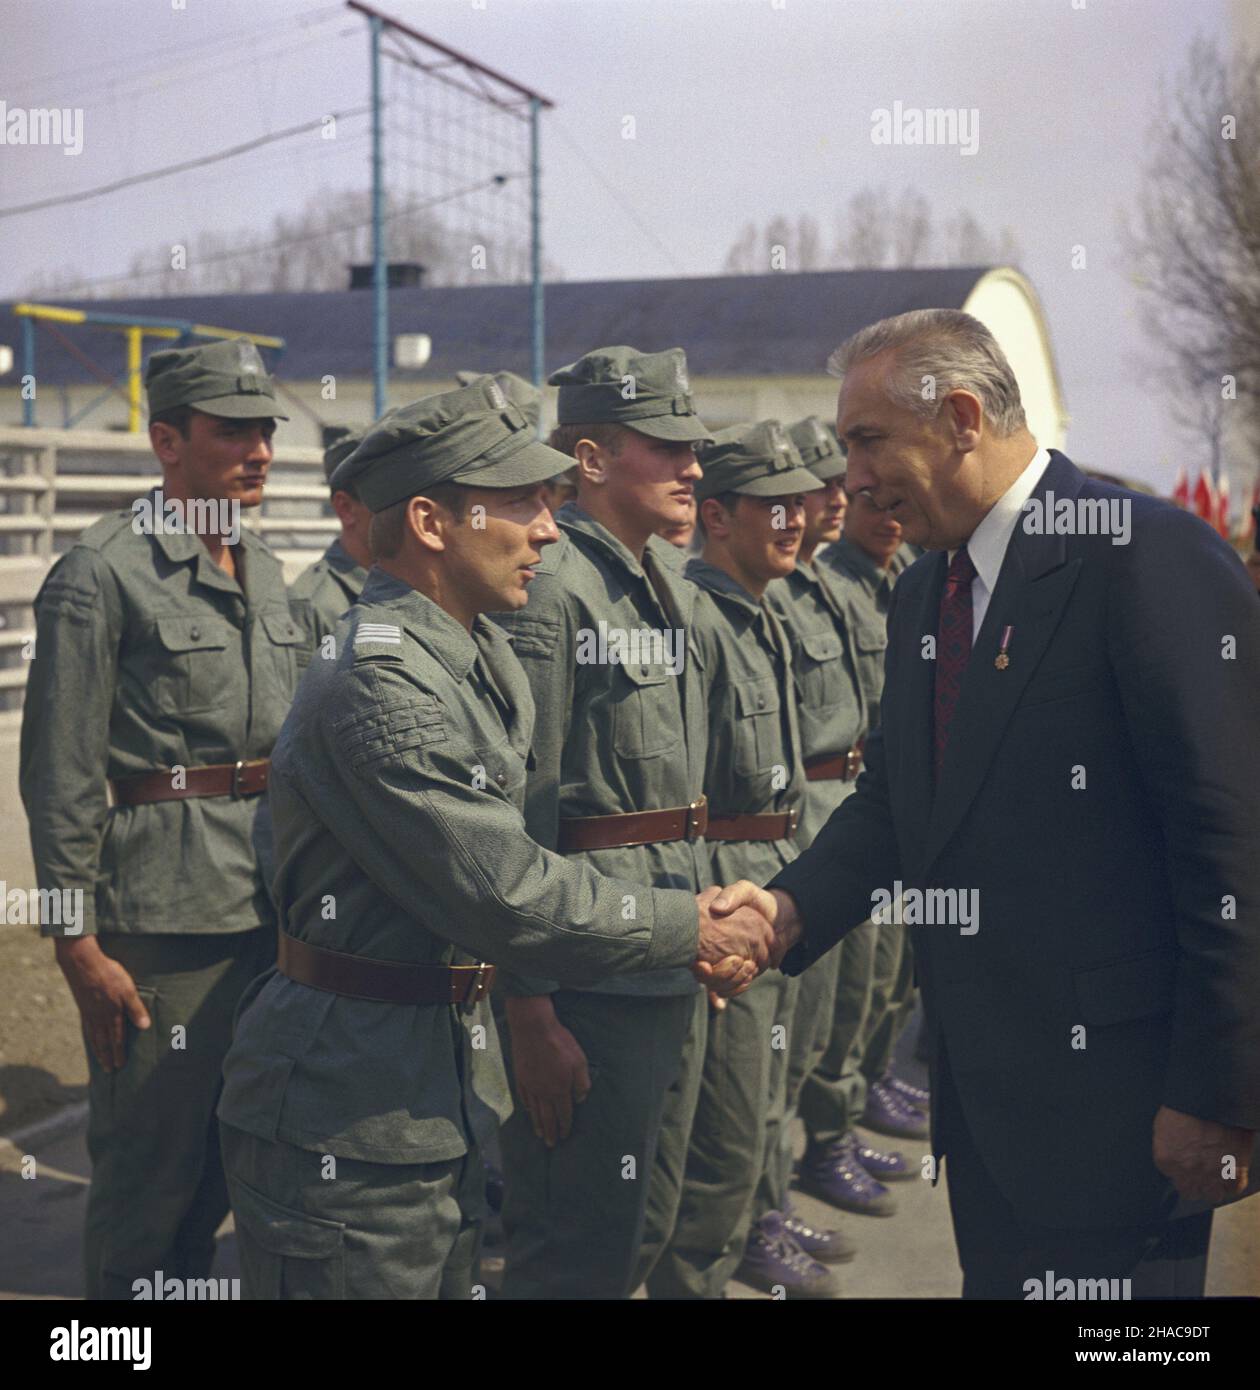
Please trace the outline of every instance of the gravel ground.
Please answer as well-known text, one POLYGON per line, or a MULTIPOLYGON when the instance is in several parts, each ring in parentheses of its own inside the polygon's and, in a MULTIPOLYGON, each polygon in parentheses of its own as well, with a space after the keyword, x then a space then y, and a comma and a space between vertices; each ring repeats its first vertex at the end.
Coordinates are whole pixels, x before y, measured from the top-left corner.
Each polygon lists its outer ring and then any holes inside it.
MULTIPOLYGON (((36 927, 6 924, 0 911, 0 1134, 9 1133, 86 1096, 87 1068, 77 1013, 68 989, 54 959, 52 941, 40 938, 36 927)), ((17 784, 18 720, 13 714, 0 715, 0 808, 0 878, 9 889, 34 887, 33 868, 17 784)))
POLYGON ((0 1134, 6 1134, 86 1096, 87 1068, 77 1014, 69 991, 54 960, 52 943, 39 937, 35 928, 0 925, 0 1070, 0 1134))

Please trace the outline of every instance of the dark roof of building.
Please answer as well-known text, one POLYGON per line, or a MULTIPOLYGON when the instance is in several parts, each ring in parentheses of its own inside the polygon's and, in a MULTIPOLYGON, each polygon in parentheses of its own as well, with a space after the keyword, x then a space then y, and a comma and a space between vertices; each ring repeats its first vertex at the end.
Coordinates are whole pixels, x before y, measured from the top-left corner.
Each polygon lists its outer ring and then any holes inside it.
MULTIPOLYGON (((669 279, 553 283, 545 288, 546 362, 549 372, 601 344, 627 343, 648 351, 679 345, 685 347, 693 377, 823 374, 828 356, 852 332, 881 318, 921 307, 961 307, 987 267, 933 269, 831 271, 669 279)), ((64 302, 109 313, 171 318, 281 337, 288 343, 278 372, 289 381, 368 377, 372 367, 372 292, 349 290, 64 302)), ((398 288, 389 292, 390 334, 425 333, 432 339, 432 357, 422 372, 397 372, 397 376, 449 380, 461 368, 530 372, 529 286, 398 288)), ((118 376, 124 369, 123 334, 99 328, 57 326, 104 369, 118 376)), ((38 331, 37 377, 54 385, 90 379, 52 334, 38 331)), ((16 324, 0 337, 17 344, 16 324)), ((145 355, 164 344, 146 338, 145 355)))

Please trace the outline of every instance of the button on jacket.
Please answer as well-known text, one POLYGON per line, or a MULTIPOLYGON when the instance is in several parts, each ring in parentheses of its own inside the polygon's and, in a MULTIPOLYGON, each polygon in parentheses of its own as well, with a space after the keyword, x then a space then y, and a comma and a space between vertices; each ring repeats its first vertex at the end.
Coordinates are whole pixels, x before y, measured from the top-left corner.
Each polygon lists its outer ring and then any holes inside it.
MULTIPOLYGON (((532 836, 548 847, 557 845, 560 817, 587 817, 686 806, 703 793, 705 747, 704 698, 688 635, 697 592, 683 576, 679 550, 657 536, 649 539, 643 564, 599 522, 571 502, 556 514, 563 538, 544 550, 525 608, 495 618, 514 636, 514 649, 528 675, 538 713, 533 743, 537 766, 530 776, 526 815, 532 836), (606 661, 608 633, 682 628, 687 647, 669 648, 683 659, 679 675, 640 645, 642 660, 606 661)), ((710 881, 703 840, 677 841, 578 852, 568 855, 604 872, 645 884, 702 890, 710 881)), ((688 971, 600 980, 599 992, 664 995, 691 994, 698 986, 688 971)), ((510 993, 538 994, 555 990, 554 980, 508 980, 510 993)))
MULTIPOLYGON (((275 894, 285 930, 315 945, 384 961, 434 963, 486 960, 516 971, 544 972, 568 983, 590 982, 614 970, 684 967, 696 958, 697 914, 693 896, 605 877, 544 850, 528 836, 521 814, 534 712, 527 681, 502 630, 481 617, 470 634, 432 601, 380 570, 372 570, 360 599, 338 626, 337 658, 312 662, 277 744, 271 776, 279 863, 275 894)), ((274 971, 260 978, 242 1010, 226 1067, 220 1119, 246 1132, 333 1154, 385 1163, 438 1162, 456 1157, 511 1110, 494 1025, 486 1001, 467 1017, 451 1006, 402 1006, 355 999, 311 988, 274 971)))
POLYGON ((133 529, 133 511, 103 517, 55 564, 36 598, 36 647, 27 685, 21 740, 21 787, 40 887, 84 891, 85 932, 172 933, 238 932, 275 922, 266 889, 270 842, 266 797, 205 797, 110 808, 106 781, 130 775, 267 757, 295 691, 301 631, 290 613, 280 563, 266 545, 246 528, 236 549, 237 579, 226 574, 194 533, 142 534, 133 529))

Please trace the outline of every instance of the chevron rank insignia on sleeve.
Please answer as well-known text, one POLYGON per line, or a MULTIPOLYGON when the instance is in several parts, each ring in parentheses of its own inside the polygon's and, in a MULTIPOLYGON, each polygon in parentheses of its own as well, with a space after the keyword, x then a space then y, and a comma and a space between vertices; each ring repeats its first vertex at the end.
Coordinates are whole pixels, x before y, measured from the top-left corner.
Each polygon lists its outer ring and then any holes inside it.
POLYGON ((353 641, 355 647, 370 644, 401 645, 401 631, 400 626, 382 623, 364 622, 357 627, 353 641))

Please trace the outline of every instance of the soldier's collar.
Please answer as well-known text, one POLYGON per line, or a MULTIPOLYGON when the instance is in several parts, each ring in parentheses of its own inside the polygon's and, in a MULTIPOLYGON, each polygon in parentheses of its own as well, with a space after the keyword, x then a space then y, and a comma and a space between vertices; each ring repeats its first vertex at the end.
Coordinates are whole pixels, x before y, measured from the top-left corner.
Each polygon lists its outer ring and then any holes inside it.
POLYGON ((152 533, 152 537, 168 560, 177 564, 197 559, 200 553, 208 554, 200 538, 194 533, 163 529, 152 533))
POLYGON ((636 576, 643 575, 642 565, 622 542, 615 537, 605 526, 581 508, 573 501, 569 501, 558 511, 555 518, 559 526, 571 534, 580 534, 593 540, 612 558, 636 576))
POLYGON ((699 557, 693 557, 687 564, 685 572, 688 579, 699 586, 732 599, 753 613, 760 611, 761 603, 738 582, 724 571, 699 557))
POLYGON ((396 577, 374 566, 369 573, 358 602, 360 606, 392 611, 411 637, 438 659, 458 682, 466 678, 478 654, 478 649, 472 637, 460 623, 432 600, 396 577))
POLYGON ((848 569, 865 582, 874 590, 878 590, 881 584, 889 578, 888 572, 879 566, 869 554, 843 536, 831 547, 830 557, 833 561, 848 569))

